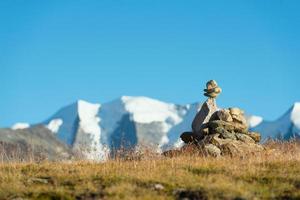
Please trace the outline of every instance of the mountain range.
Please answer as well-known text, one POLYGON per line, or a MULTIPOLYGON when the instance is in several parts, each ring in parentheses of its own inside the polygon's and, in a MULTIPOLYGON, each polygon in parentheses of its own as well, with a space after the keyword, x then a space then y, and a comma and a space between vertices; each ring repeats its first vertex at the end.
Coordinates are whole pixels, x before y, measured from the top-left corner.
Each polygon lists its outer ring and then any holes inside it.
MULTIPOLYGON (((121 148, 130 148, 142 145, 150 146, 154 148, 159 152, 164 150, 178 147, 182 145, 182 141, 178 138, 182 132, 191 130, 191 123, 194 117, 201 107, 200 103, 181 105, 172 104, 145 97, 136 97, 124 96, 108 103, 100 104, 95 104, 80 100, 72 104, 62 108, 52 116, 46 120, 36 124, 16 123, 10 130, 6 129, 0 130, 0 141, 3 141, 5 133, 13 135, 26 130, 29 134, 39 126, 41 132, 47 130, 51 136, 51 144, 60 144, 61 148, 67 146, 70 150, 80 152, 85 158, 93 160, 105 160, 110 153, 121 148)), ((300 136, 300 103, 295 103, 283 116, 274 121, 267 121, 260 117, 253 115, 246 116, 248 123, 251 130, 261 132, 263 141, 265 141, 269 138, 286 140, 300 136)), ((12 143, 17 140, 10 140, 6 138, 5 142, 12 143)))

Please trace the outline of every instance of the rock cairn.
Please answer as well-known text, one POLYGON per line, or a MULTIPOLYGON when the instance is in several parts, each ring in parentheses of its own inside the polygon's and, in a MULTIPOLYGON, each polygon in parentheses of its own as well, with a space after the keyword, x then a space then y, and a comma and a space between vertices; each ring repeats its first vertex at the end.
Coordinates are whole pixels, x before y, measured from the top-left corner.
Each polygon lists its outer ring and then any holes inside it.
POLYGON ((203 104, 200 110, 196 115, 192 123, 192 132, 185 132, 179 137, 187 144, 194 144, 205 154, 217 157, 223 155, 229 155, 233 156, 239 154, 243 155, 262 151, 263 147, 259 144, 261 137, 259 133, 255 132, 250 132, 244 115, 244 111, 238 108, 217 109, 216 98, 222 91, 216 81, 212 80, 207 82, 204 95, 208 97, 208 98, 203 104))

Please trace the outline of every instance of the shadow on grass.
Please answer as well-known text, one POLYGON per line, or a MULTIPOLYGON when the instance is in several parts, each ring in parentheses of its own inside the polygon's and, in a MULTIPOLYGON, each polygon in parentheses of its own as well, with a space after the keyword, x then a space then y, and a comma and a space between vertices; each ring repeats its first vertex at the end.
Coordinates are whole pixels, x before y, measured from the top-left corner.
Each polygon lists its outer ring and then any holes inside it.
POLYGON ((221 174, 226 174, 226 171, 223 169, 210 167, 194 168, 190 167, 186 167, 185 170, 188 170, 186 171, 190 172, 195 175, 204 175, 221 174))

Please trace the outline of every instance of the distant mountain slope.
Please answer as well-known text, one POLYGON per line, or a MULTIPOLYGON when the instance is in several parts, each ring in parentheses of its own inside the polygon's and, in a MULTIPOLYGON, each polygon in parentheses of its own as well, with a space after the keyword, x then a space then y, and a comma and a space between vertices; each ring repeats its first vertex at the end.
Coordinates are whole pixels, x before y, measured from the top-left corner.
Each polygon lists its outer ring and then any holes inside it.
POLYGON ((189 109, 187 106, 182 106, 169 103, 165 103, 160 101, 145 97, 131 97, 126 96, 107 104, 102 105, 99 115, 101 119, 100 124, 106 138, 106 143, 112 148, 118 148, 122 145, 129 146, 141 144, 151 145, 161 147, 170 142, 168 137, 170 130, 175 126, 181 123, 184 119, 189 109), (133 140, 127 140, 128 136, 128 132, 130 136, 133 140))
POLYGON ((65 107, 61 109, 49 119, 42 123, 49 129, 63 142, 72 147, 73 150, 78 150, 82 152, 88 159, 99 160, 103 160, 105 156, 105 151, 101 141, 101 129, 99 124, 100 120, 98 115, 100 107, 100 104, 93 104, 80 100, 75 103, 65 107))
MULTIPOLYGON (((186 128, 190 126, 182 123, 183 121, 190 122, 184 118, 191 109, 189 105, 185 106, 181 106, 173 104, 166 103, 146 97, 134 97, 124 96, 120 98, 102 105, 89 103, 81 100, 75 103, 65 107, 60 110, 49 119, 42 123, 56 134, 60 140, 69 145, 74 149, 80 149, 85 152, 86 156, 91 159, 104 160, 109 150, 118 149, 121 147, 133 147, 137 145, 144 144, 150 146, 158 147, 158 152, 164 146, 170 143, 168 136, 170 131, 174 132, 174 127, 180 124, 181 127, 186 128)), ((177 142, 172 138, 172 142, 177 142)), ((191 113, 197 113, 195 111, 191 113)), ((189 113, 189 118, 191 118, 189 113)))
MULTIPOLYGON (((53 133, 43 126, 32 126, 34 127, 23 129, 14 130, 8 129, 0 129, 0 138, 1 146, 5 147, 1 152, 1 156, 5 156, 8 155, 13 157, 16 156, 21 156, 22 158, 31 156, 27 154, 32 154, 32 156, 43 156, 47 157, 47 159, 53 160, 69 158, 72 154, 68 146, 58 140, 53 134, 53 133)), ((10 158, 4 157, 5 160, 10 158)))
MULTIPOLYGON (((193 119, 197 112, 201 107, 199 103, 183 105, 179 105, 168 103, 145 97, 136 97, 124 96, 113 101, 102 104, 95 104, 80 100, 61 109, 47 120, 41 123, 56 136, 59 140, 67 145, 73 150, 82 152, 86 158, 96 160, 105 160, 108 154, 122 147, 128 148, 142 145, 153 146, 158 152, 164 150, 180 146, 183 142, 178 138, 182 132, 191 130, 191 124, 193 119)), ((299 136, 300 124, 300 103, 295 103, 284 116, 273 122, 269 122, 260 117, 252 115, 247 117, 250 128, 261 133, 264 141, 268 137, 286 139, 299 136)), ((17 131, 29 126, 23 123, 13 126, 17 131)))
POLYGON ((300 137, 300 103, 295 103, 283 116, 278 119, 274 121, 267 121, 263 120, 257 125, 251 128, 252 130, 260 132, 262 134, 262 138, 265 140, 269 138, 278 139, 282 139, 286 140, 297 137, 300 137))

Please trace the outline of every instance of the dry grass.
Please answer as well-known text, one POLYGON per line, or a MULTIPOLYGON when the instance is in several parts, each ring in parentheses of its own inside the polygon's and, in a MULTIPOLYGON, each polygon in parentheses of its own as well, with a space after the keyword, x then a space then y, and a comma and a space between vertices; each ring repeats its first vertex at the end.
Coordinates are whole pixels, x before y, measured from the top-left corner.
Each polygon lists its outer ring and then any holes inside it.
POLYGON ((268 150, 262 154, 243 158, 223 158, 219 159, 189 155, 167 158, 162 156, 144 155, 138 159, 114 159, 104 163, 97 163, 78 161, 74 162, 44 162, 38 163, 34 162, 28 163, 13 162, 0 164, 0 199, 15 199, 19 198, 28 199, 175 199, 181 199, 185 197, 189 199, 300 199, 300 144, 296 142, 281 143, 271 142, 265 145, 268 150))

